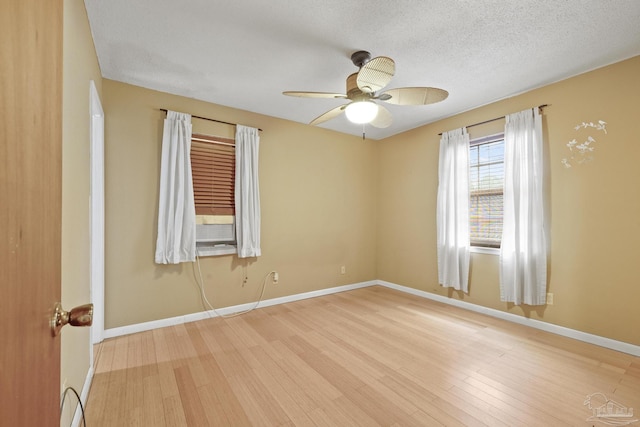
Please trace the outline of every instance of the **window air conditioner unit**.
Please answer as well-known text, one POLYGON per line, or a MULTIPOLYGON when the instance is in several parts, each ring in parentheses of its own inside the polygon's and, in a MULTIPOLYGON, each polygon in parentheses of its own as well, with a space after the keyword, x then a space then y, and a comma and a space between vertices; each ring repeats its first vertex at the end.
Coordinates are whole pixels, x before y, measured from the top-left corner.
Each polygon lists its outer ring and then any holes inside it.
POLYGON ((235 231, 235 223, 229 224, 196 224, 196 243, 222 244, 235 244, 236 240, 235 231))

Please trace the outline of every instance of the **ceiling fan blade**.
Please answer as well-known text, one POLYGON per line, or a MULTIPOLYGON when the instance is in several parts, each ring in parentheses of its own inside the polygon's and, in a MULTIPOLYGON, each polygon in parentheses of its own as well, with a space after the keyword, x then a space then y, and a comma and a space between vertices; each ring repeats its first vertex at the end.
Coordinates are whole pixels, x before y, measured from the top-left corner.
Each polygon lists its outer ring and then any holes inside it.
POLYGON ((316 118, 312 121, 311 120, 310 125, 317 125, 336 117, 342 113, 348 104, 345 104, 330 110, 324 113, 316 118))
POLYGON ((299 97, 312 98, 348 98, 345 94, 334 93, 320 92, 296 91, 284 91, 283 95, 299 97))
POLYGON ((373 126, 377 128, 385 128, 389 127, 392 123, 393 119, 391 113, 384 107, 378 104, 378 112, 375 119, 369 123, 373 126))
POLYGON ((391 80, 395 73, 395 63, 391 58, 382 56, 372 59, 363 66, 358 73, 357 80, 357 86, 362 92, 369 93, 376 92, 385 87, 391 80))
POLYGON ((445 100, 448 96, 448 92, 442 89, 427 87, 407 87, 388 90, 380 95, 380 99, 388 103, 398 105, 425 105, 439 102, 445 100), (389 95, 392 97, 388 99, 382 99, 385 95, 389 95))

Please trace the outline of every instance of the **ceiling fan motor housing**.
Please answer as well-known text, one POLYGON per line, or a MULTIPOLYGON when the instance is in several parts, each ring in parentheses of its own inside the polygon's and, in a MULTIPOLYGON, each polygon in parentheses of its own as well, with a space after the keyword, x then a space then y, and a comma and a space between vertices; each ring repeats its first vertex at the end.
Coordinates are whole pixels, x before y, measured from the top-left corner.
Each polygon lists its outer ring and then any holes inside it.
POLYGON ((357 82, 357 78, 358 74, 357 72, 352 74, 347 78, 346 83, 346 93, 348 98, 352 100, 356 99, 361 98, 365 95, 358 87, 357 82))

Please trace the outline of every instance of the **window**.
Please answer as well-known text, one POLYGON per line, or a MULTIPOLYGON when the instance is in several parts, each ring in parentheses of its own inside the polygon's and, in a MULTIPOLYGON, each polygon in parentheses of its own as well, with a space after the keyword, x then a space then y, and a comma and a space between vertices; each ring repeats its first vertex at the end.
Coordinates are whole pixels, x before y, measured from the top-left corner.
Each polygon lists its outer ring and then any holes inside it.
POLYGON ((472 246, 499 248, 502 236, 503 210, 504 162, 504 134, 499 134, 481 138, 470 141, 470 156, 469 160, 470 168, 469 184, 470 194, 470 238, 472 246))
POLYGON ((200 255, 215 255, 235 252, 235 226, 234 222, 235 208, 234 194, 235 190, 235 145, 234 140, 198 134, 192 134, 191 162, 196 214, 196 246, 200 255))
POLYGON ((195 134, 192 137, 191 160, 196 211, 196 215, 234 215, 235 152, 235 145, 233 140, 195 134))

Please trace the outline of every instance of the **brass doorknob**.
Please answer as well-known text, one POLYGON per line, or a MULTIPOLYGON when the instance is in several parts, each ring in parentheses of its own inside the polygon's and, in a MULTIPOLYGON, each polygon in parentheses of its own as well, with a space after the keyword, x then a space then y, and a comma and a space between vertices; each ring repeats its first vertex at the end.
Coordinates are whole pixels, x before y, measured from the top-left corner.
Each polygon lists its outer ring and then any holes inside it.
POLYGON ((93 304, 87 304, 76 307, 68 311, 63 310, 61 305, 58 301, 54 307, 53 315, 50 320, 50 324, 52 333, 52 336, 57 336, 60 330, 64 325, 69 324, 72 326, 91 326, 93 318, 93 304))

